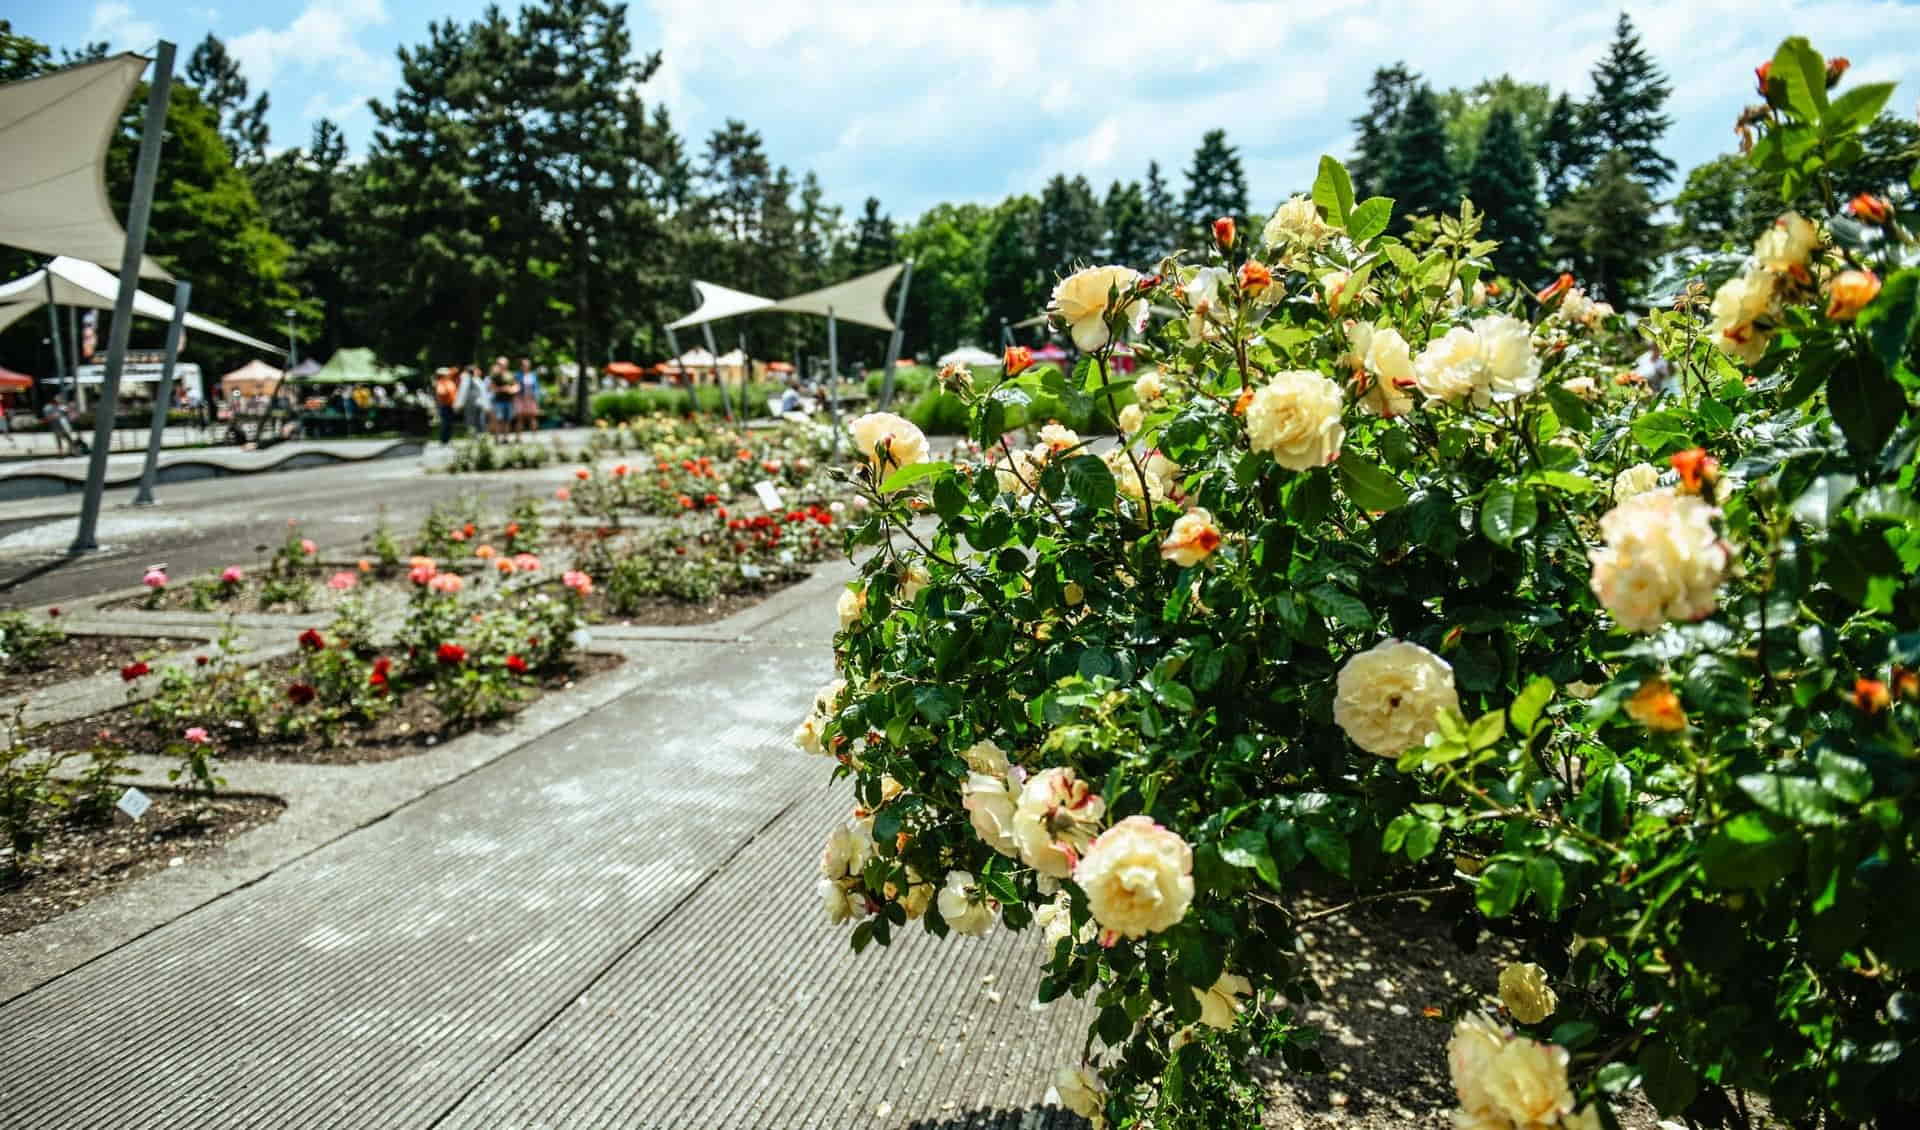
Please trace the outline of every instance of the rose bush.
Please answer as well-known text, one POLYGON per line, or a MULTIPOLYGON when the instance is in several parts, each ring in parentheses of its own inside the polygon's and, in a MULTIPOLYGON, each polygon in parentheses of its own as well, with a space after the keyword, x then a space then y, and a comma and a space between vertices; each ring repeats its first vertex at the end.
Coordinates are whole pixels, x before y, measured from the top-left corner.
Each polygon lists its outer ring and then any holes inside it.
MULTIPOLYGON (((1713 263, 1671 304, 1630 322, 1563 279, 1537 296, 1491 274, 1472 205, 1390 237, 1391 200, 1354 201, 1344 169, 1325 159, 1312 196, 1277 212, 1261 238, 1168 258, 1151 277, 1115 267, 1073 273, 1056 290, 1056 320, 1088 354, 1077 367, 961 389, 985 458, 902 460, 898 426, 855 423, 855 436, 891 436, 848 474, 870 505, 845 533, 862 573, 841 603, 837 683, 821 694, 800 738, 854 781, 859 851, 829 851, 828 908, 860 951, 914 921, 933 934, 1041 927, 1042 1000, 1074 993, 1095 1005, 1086 1058, 1056 1076, 1059 1100, 1102 1125, 1248 1125, 1258 1096, 1244 1063, 1258 1052, 1307 1068, 1316 1061, 1291 1007, 1316 995, 1298 953, 1300 923, 1365 903, 1416 897, 1458 921, 1457 937, 1507 936, 1526 962, 1500 978, 1507 1023, 1469 1014, 1447 1051, 1464 1127, 1613 1127, 1608 1098, 1633 1088, 1689 1125, 1754 1126, 1756 1096, 1797 1126, 1912 1125, 1920 1118, 1920 939, 1907 914, 1919 894, 1920 504, 1915 503, 1920 275, 1903 205, 1781 219, 1744 255, 1713 263), (1159 371, 1123 444, 1103 453, 1061 428, 1016 447, 1005 422, 1040 396, 1117 411, 1109 354, 1152 304, 1179 312, 1133 345, 1159 371), (921 876, 941 876, 940 914, 920 914, 907 895, 921 876), (1650 344, 1668 375, 1623 371, 1650 344), (1848 271, 1882 280, 1870 298, 1848 271)), ((1890 96, 1886 83, 1828 95, 1825 62, 1803 40, 1788 40, 1768 67, 1754 158, 1799 196, 1861 153, 1854 137, 1890 96)))

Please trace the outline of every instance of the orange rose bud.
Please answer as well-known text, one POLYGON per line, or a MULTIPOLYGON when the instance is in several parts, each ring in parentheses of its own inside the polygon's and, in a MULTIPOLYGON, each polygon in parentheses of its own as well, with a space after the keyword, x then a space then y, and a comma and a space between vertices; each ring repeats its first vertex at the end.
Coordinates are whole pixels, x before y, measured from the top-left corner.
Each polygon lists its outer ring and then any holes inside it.
POLYGON ((1235 241, 1237 229, 1235 219, 1229 215, 1216 219, 1212 224, 1212 232, 1215 239, 1222 249, 1231 248, 1235 241))
POLYGON ((1562 273, 1554 282, 1536 294, 1536 301, 1544 305, 1558 298, 1571 289, 1574 283, 1574 277, 1568 273, 1562 273))
POLYGON ((1888 223, 1893 215, 1890 202, 1884 197, 1864 192, 1855 197, 1849 202, 1848 209, 1854 217, 1865 223, 1884 225, 1888 223))
POLYGON ((1892 688, 1895 695, 1902 699, 1920 699, 1920 671, 1895 665, 1892 674, 1892 688))
POLYGON ((1872 271, 1850 270, 1841 273, 1830 283, 1830 303, 1826 313, 1830 320, 1851 321, 1880 293, 1882 283, 1872 271))
POLYGON ((1249 387, 1243 389, 1236 400, 1232 412, 1234 416, 1244 416, 1253 400, 1254 394, 1253 388, 1249 387))
POLYGON ((1010 378, 1031 367, 1034 363, 1031 349, 1023 346, 1008 346, 1005 351, 1003 362, 1005 375, 1010 378))
POLYGON ((1677 696, 1665 679, 1656 677, 1645 682, 1625 704, 1625 709, 1629 716, 1650 731, 1658 733, 1674 733, 1684 730, 1688 723, 1677 696))
POLYGON ((1699 447, 1675 453, 1670 458, 1670 464, 1679 476, 1683 493, 1699 494, 1704 487, 1709 488, 1719 481, 1719 465, 1717 460, 1699 447))
POLYGON ((1838 84, 1850 66, 1850 61, 1847 57, 1838 56, 1828 59, 1826 73, 1826 85, 1830 88, 1838 84))
POLYGON ((1771 59, 1754 68, 1757 81, 1757 91, 1762 97, 1771 101, 1772 96, 1769 91, 1770 83, 1771 59))
POLYGON ((1238 279, 1241 289, 1251 293, 1257 294, 1269 288, 1273 281, 1270 270, 1258 261, 1250 260, 1239 268, 1238 279))
POLYGON ((1881 713, 1887 710, 1891 704, 1891 697, 1888 686, 1878 679, 1858 678, 1855 683, 1853 692, 1846 696, 1856 707, 1864 713, 1870 715, 1881 713))

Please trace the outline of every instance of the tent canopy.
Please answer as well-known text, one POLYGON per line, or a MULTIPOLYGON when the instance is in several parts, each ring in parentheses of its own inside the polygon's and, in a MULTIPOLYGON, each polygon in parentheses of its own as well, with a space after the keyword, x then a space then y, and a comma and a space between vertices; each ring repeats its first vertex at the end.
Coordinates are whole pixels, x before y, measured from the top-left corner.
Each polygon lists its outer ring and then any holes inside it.
MULTIPOLYGON (((64 255, 117 268, 122 262, 126 236, 107 198, 104 171, 108 148, 125 105, 149 62, 143 56, 128 53, 0 86, 0 243, 47 255, 64 255)), ((142 277, 164 279, 171 277, 150 259, 142 259, 142 277)))
POLYGON ((370 348, 342 348, 314 373, 303 378, 304 383, 323 384, 391 384, 401 379, 398 371, 378 364, 370 348))
POLYGON ((0 392, 23 391, 32 387, 35 382, 32 377, 0 367, 0 392))
MULTIPOLYGON (((48 302, 48 277, 52 280, 53 301, 58 305, 113 310, 120 282, 112 273, 91 262, 62 255, 52 260, 46 267, 0 286, 0 331, 40 308, 48 302)), ((184 321, 186 328, 244 344, 267 353, 281 353, 280 349, 188 311, 184 321)), ((133 311, 136 316, 169 323, 175 312, 171 304, 136 288, 133 311)))
POLYGON ((771 308, 780 311, 827 316, 830 311, 837 320, 884 330, 895 329, 894 323, 885 309, 884 300, 893 282, 904 270, 904 264, 895 264, 844 282, 783 300, 771 308))
POLYGON ((958 363, 975 366, 1000 365, 1003 359, 982 349, 972 346, 962 346, 938 358, 938 363, 943 366, 950 364, 958 363))
POLYGON ((261 382, 270 382, 279 380, 283 375, 283 371, 255 358, 237 369, 224 374, 221 378, 221 383, 250 381, 261 382))
POLYGON ((682 354, 676 361, 677 365, 688 368, 712 368, 716 363, 716 358, 712 353, 702 348, 697 347, 682 354))
POLYGON ((700 297, 700 305, 695 311, 670 324, 667 328, 676 330, 741 314, 774 307, 773 301, 726 287, 702 281, 695 281, 693 285, 700 297))

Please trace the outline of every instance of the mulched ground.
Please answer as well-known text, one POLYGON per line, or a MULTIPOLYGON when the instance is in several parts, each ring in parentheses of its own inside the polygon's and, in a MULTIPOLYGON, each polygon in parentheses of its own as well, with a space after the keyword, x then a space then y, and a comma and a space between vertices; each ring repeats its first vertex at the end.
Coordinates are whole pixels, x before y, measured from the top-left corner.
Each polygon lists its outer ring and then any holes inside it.
MULTIPOLYGON (((284 738, 273 736, 257 741, 224 741, 216 728, 217 759, 274 761, 307 764, 357 764, 383 762, 416 754, 477 728, 448 724, 425 691, 416 688, 403 695, 393 709, 369 727, 343 726, 331 742, 318 732, 284 738)), ((180 735, 150 730, 129 705, 91 716, 51 725, 35 741, 55 750, 82 750, 92 745, 101 729, 132 754, 162 754, 180 735)), ((623 663, 623 656, 584 652, 571 669, 547 674, 523 687, 525 697, 509 711, 507 718, 531 705, 548 692, 566 689, 623 663)), ((296 659, 290 656, 262 665, 274 681, 283 681, 296 659)), ((503 725, 504 718, 485 725, 503 725)))
POLYGON ((218 796, 210 800, 181 793, 155 790, 147 793, 153 804, 138 823, 117 812, 107 824, 56 823, 24 875, 11 874, 11 849, 0 847, 0 935, 17 933, 65 914, 130 880, 215 853, 240 834, 276 819, 285 806, 277 799, 249 796, 218 796))
POLYGON ((633 610, 622 612, 612 611, 599 590, 588 601, 587 612, 590 622, 626 626, 694 626, 716 622, 757 605, 776 593, 807 578, 804 573, 790 579, 772 583, 762 590, 723 594, 708 602, 690 602, 668 597, 655 597, 633 610))
POLYGON ((168 637, 69 635, 65 641, 50 651, 43 666, 20 672, 9 673, 0 678, 0 697, 8 701, 32 691, 105 672, 115 671, 139 658, 181 649, 205 640, 189 637, 168 637))
MULTIPOLYGON (((1269 1104, 1262 1125, 1270 1130, 1405 1130, 1410 1127, 1445 1127, 1455 1104, 1445 1054, 1451 1023, 1423 1013, 1428 1007, 1446 1012, 1449 1006, 1481 996, 1492 1011, 1497 1005, 1497 977, 1513 953, 1498 938, 1484 938, 1475 953, 1467 953, 1450 938, 1450 921, 1412 901, 1372 905, 1308 924, 1302 933, 1308 965, 1325 998, 1310 1004, 1305 1017, 1322 1031, 1318 1047, 1330 1070, 1323 1075, 1294 1075, 1275 1063, 1265 1077, 1269 1104)), ((1636 1094, 1613 1104, 1622 1130, 1656 1130, 1659 1116, 1636 1094)), ((1301 908, 1310 912, 1323 904, 1309 902, 1301 908)))
POLYGON ((262 587, 253 576, 240 583, 234 596, 214 600, 205 608, 196 607, 193 593, 185 582, 172 584, 151 603, 147 594, 108 603, 105 608, 117 611, 142 611, 198 612, 213 615, 272 613, 295 614, 333 611, 352 590, 332 590, 325 582, 332 572, 313 578, 313 586, 305 603, 282 601, 269 605, 261 601, 262 587))

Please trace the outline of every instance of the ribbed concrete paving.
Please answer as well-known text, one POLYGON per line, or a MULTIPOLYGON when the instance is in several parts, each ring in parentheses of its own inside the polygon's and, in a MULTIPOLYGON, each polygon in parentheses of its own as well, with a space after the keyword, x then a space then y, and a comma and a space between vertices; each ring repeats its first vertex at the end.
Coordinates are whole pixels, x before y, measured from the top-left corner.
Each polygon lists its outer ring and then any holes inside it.
POLYGON ((832 602, 809 598, 755 631, 760 643, 717 644, 676 683, 624 697, 271 875, 0 1008, 0 1126, 10 1130, 152 1127, 224 1128, 1045 1126, 1064 1121, 1036 1108, 1052 1067, 1077 1053, 1083 1016, 1070 1004, 1032 1012, 1035 937, 935 942, 911 932, 903 945, 855 958, 821 916, 812 888, 818 845, 849 801, 786 738, 814 688, 828 677, 832 602))

